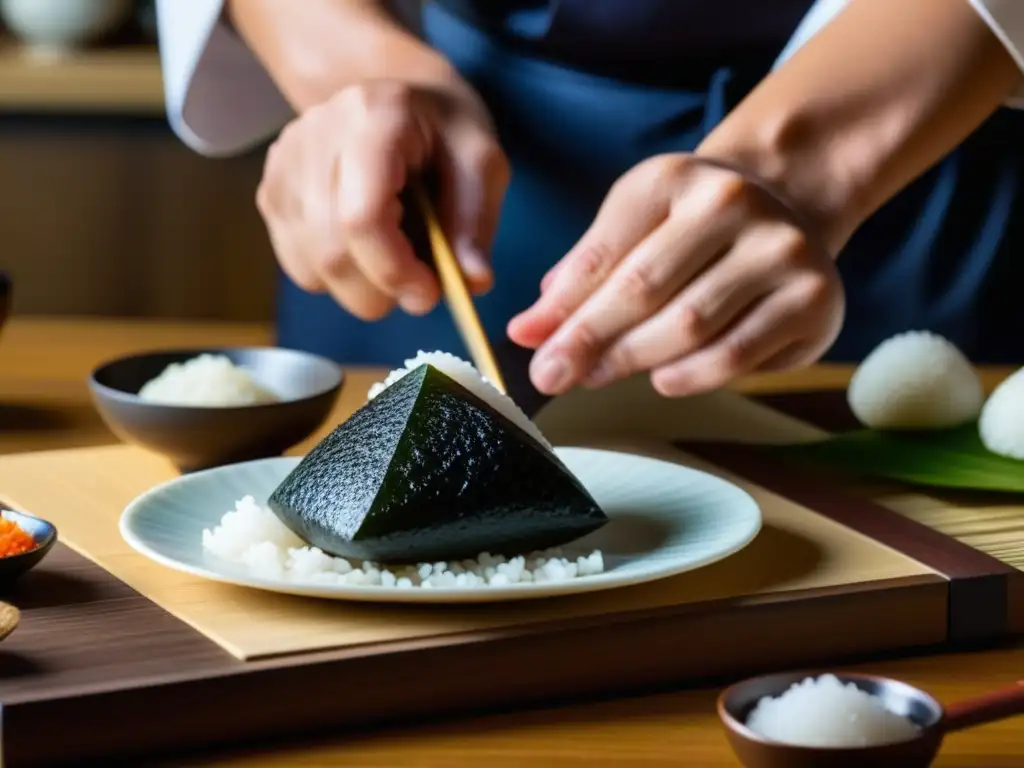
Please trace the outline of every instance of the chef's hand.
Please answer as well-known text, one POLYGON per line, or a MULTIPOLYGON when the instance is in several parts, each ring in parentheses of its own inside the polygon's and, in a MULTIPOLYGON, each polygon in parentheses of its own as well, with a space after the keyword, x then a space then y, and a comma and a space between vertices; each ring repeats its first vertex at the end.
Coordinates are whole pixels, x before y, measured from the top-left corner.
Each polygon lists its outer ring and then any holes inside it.
POLYGON ((483 104, 464 82, 429 89, 398 82, 371 82, 342 90, 326 102, 309 109, 287 126, 269 150, 256 202, 283 270, 297 285, 310 292, 328 292, 352 314, 367 321, 383 318, 397 305, 410 314, 425 314, 436 305, 441 291, 433 272, 416 257, 400 225, 403 212, 399 195, 415 171, 429 165, 436 170, 440 188, 438 214, 474 293, 488 290, 493 280, 488 255, 509 175, 508 162, 496 140, 483 104))
POLYGON ((613 186, 588 232, 542 282, 540 300, 510 322, 509 335, 518 345, 537 350, 531 364, 531 377, 538 390, 555 396, 577 385, 599 387, 635 373, 650 371, 653 385, 664 396, 683 396, 722 387, 738 377, 755 371, 793 367, 813 362, 834 342, 844 315, 844 295, 833 260, 774 197, 737 173, 690 155, 674 154, 650 158, 627 173, 613 186))

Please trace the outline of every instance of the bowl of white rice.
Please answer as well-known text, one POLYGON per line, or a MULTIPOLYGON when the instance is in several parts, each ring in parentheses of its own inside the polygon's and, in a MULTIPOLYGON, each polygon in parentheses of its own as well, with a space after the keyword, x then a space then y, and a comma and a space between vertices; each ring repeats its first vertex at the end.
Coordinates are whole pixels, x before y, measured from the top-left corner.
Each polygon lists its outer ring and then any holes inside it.
POLYGON ((760 676, 733 685, 719 696, 717 709, 731 747, 746 768, 841 768, 847 766, 871 766, 875 768, 912 768, 931 765, 941 743, 944 711, 940 703, 923 691, 896 680, 865 674, 793 672, 760 676))
POLYGON ((314 434, 329 417, 344 383, 342 367, 326 358, 304 352, 272 347, 249 347, 145 352, 106 362, 95 369, 88 381, 95 406, 108 427, 120 439, 164 455, 184 472, 279 455, 314 434))

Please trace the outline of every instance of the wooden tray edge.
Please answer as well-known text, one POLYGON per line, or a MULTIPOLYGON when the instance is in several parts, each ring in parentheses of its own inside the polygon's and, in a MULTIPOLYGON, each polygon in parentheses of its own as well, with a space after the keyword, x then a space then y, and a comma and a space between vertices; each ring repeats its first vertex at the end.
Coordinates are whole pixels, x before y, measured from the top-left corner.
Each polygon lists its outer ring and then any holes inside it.
POLYGON ((1016 635, 1024 635, 1024 572, 1020 572, 1010 577, 1009 584, 1009 595, 1008 599, 1010 607, 1009 614, 1009 629, 1011 634, 1016 635))
POLYGON ((950 580, 949 639, 953 642, 982 642, 1003 637, 1012 631, 1011 610, 1015 610, 1010 593, 1010 583, 1020 575, 1020 571, 991 556, 927 526, 910 519, 869 499, 856 497, 814 477, 798 473, 792 465, 769 456, 760 447, 730 443, 695 442, 677 442, 677 447, 726 470, 735 473, 842 525, 858 532, 919 562, 950 580))
POLYGON ((946 641, 948 584, 943 580, 916 577, 892 581, 885 590, 839 591, 799 603, 766 600, 739 613, 721 609, 697 614, 660 615, 606 626, 573 627, 559 632, 485 638, 435 638, 433 643, 407 642, 373 655, 346 653, 308 655, 277 667, 267 663, 244 664, 215 675, 115 691, 77 692, 45 700, 5 702, 1 711, 4 756, 9 765, 38 765, 102 757, 108 760, 244 741, 291 737, 328 729, 363 727, 416 718, 450 715, 588 696, 619 695, 671 684, 686 684, 803 664, 834 663, 836 659, 940 645, 946 641), (332 684, 352 695, 322 695, 332 684), (109 729, 110 722, 132 722, 132 729, 109 729), (60 723, 61 739, 51 739, 53 723, 60 723), (750 654, 750 638, 756 638, 758 654, 750 654))

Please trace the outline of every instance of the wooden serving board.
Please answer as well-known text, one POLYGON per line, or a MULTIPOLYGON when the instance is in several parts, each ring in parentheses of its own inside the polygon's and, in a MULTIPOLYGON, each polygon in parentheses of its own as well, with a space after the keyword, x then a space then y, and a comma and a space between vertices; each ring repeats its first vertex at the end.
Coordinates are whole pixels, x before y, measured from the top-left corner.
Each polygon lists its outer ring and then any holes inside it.
POLYGON ((21 766, 96 758, 138 760, 138 756, 243 740, 247 741, 577 696, 628 692, 654 685, 683 684, 795 665, 818 664, 877 652, 1000 638, 1024 629, 1024 617, 1011 606, 1024 603, 1018 569, 831 482, 796 475, 748 444, 821 435, 820 429, 747 399, 726 392, 681 403, 659 399, 635 381, 605 392, 583 394, 549 404, 536 419, 555 443, 618 446, 697 465, 737 482, 758 498, 766 525, 751 547, 720 564, 660 584, 526 605, 417 611, 299 600, 210 584, 156 566, 131 552, 116 535, 116 519, 130 496, 172 474, 166 463, 130 447, 112 447, 0 457, 0 493, 8 503, 57 522, 63 543, 6 598, 23 609, 23 624, 0 648, 0 699, 4 765, 21 766))

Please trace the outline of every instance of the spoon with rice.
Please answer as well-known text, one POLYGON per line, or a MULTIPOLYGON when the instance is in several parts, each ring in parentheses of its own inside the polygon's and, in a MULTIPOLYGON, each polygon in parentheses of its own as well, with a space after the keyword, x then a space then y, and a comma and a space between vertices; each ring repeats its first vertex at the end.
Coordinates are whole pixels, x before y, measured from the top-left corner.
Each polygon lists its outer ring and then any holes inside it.
POLYGON ((718 699, 717 710, 733 750, 745 768, 848 768, 867 766, 874 768, 924 768, 931 765, 946 734, 1024 713, 1024 680, 985 695, 944 707, 928 693, 897 680, 864 674, 826 674, 816 677, 802 672, 755 677, 726 689, 718 699))

